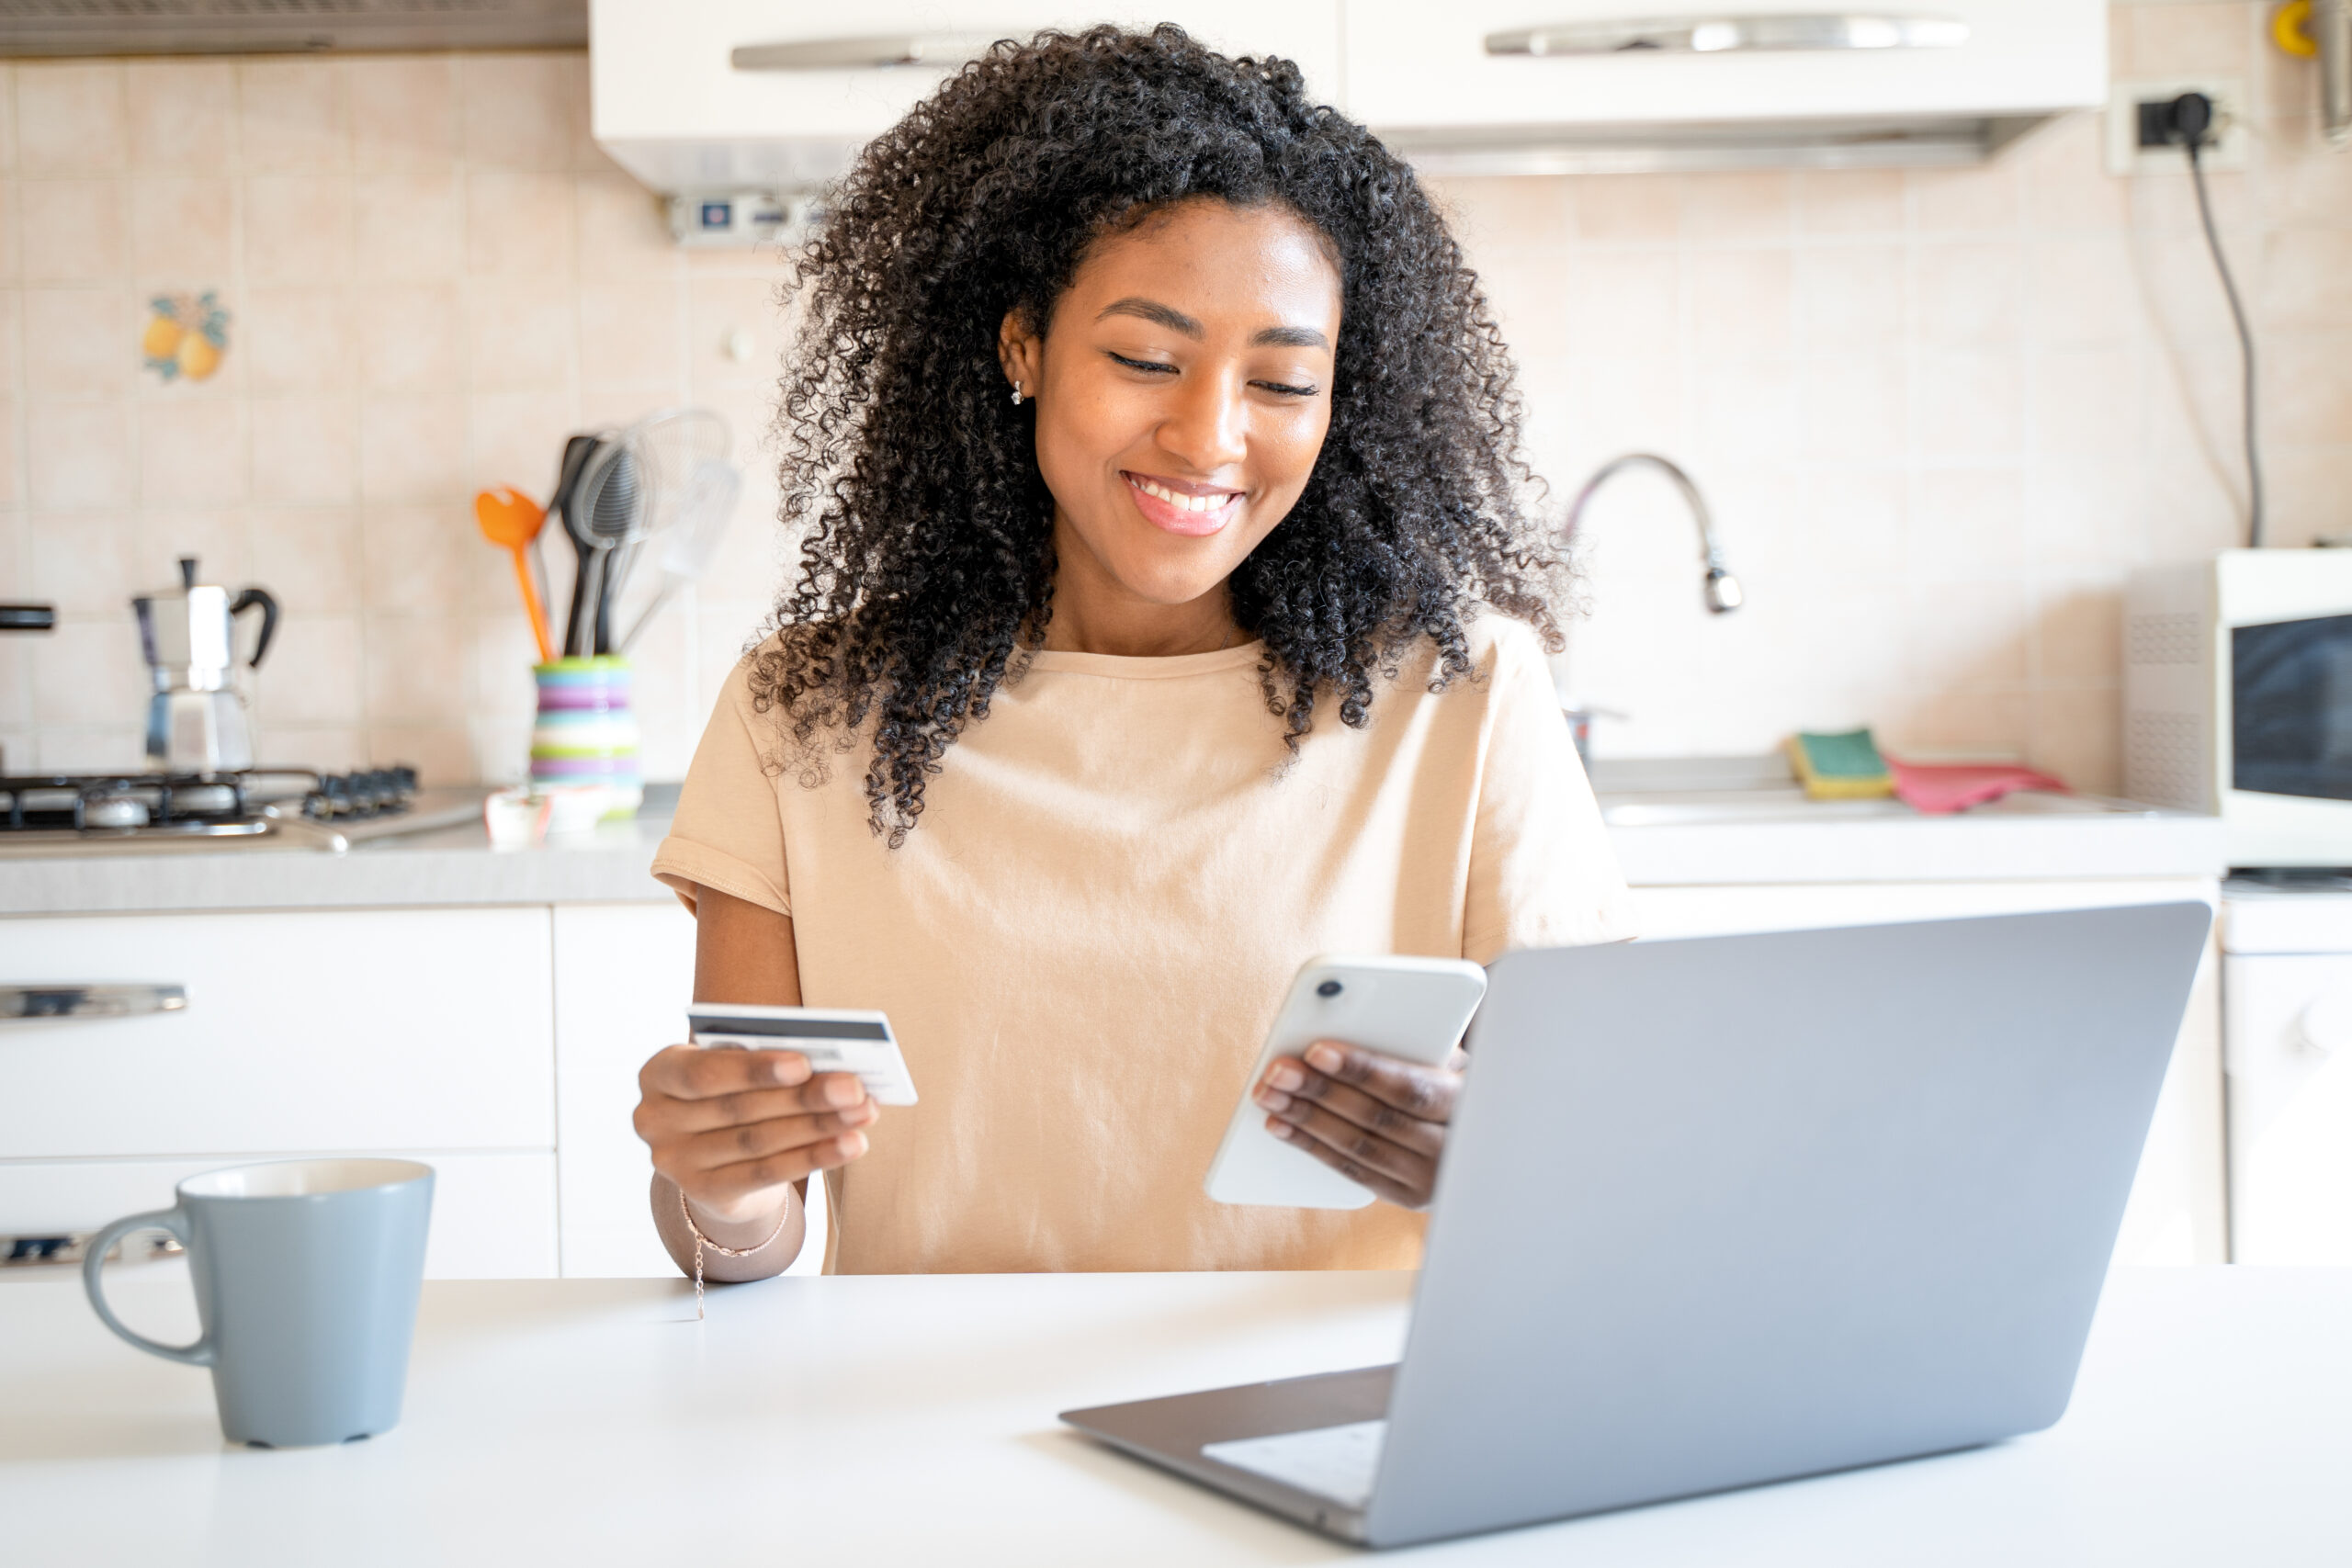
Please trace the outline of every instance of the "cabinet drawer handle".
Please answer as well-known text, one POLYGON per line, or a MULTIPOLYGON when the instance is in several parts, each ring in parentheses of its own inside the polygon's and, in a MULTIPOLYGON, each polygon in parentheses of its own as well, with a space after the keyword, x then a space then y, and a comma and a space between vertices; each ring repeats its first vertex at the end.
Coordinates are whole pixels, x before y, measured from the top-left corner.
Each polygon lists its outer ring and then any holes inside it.
POLYGON ((188 1006, 185 986, 177 984, 110 983, 107 984, 0 985, 0 1022, 82 1018, 118 1018, 183 1010, 188 1006))
POLYGON ((1971 31, 1966 22, 1951 17, 1839 14, 1780 14, 1724 17, 1660 17, 1570 22, 1488 34, 1483 42, 1488 55, 1584 55, 1625 52, 1715 53, 1719 52, 1951 48, 1964 44, 1971 31))
POLYGON ((1007 33, 929 32, 797 40, 735 47, 730 53, 730 64, 739 71, 798 72, 838 70, 874 70, 905 66, 954 67, 978 56, 1007 33))

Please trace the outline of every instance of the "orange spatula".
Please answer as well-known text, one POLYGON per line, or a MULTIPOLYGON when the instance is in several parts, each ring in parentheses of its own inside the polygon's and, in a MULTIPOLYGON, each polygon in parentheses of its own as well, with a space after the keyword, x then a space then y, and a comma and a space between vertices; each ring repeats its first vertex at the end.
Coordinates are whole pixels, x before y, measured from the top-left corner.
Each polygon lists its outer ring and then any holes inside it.
POLYGON ((474 505, 479 525, 487 540, 512 552, 518 583, 542 663, 552 661, 555 655, 550 634, 526 553, 544 525, 545 513, 537 503, 509 487, 503 486, 478 493, 474 505))

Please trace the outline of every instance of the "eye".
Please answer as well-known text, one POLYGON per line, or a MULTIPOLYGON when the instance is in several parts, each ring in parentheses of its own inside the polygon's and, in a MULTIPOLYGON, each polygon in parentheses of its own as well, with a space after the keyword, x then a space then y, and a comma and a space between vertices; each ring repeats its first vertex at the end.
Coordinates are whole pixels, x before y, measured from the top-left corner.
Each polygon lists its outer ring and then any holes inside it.
POLYGON ((1124 367, 1148 373, 1174 374, 1178 368, 1174 366, 1163 363, 1136 359, 1111 351, 1105 350, 1107 356, 1124 367))
POLYGON ((1311 385, 1295 385, 1261 380, 1250 383, 1282 397, 1297 399, 1313 397, 1320 389, 1311 385))

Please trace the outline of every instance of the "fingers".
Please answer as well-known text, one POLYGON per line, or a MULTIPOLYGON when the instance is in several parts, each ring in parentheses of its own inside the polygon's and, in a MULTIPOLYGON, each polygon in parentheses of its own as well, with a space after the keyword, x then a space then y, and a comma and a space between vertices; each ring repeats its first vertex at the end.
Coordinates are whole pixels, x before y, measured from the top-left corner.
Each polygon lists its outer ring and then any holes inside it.
POLYGON ((700 1171, 681 1174, 665 1168, 658 1157, 655 1164, 692 1198, 714 1212, 723 1212, 751 1196, 785 1186, 844 1165, 865 1154, 867 1145, 863 1133, 852 1131, 825 1140, 752 1160, 740 1161, 700 1171))
POLYGON ((1358 1129, 1434 1160, 1443 1145, 1443 1124, 1419 1119, 1291 1059, 1274 1063, 1255 1097, 1258 1105, 1279 1115, 1299 1101, 1314 1102, 1358 1129))
POLYGON ((654 1055, 639 1072, 640 1090, 683 1099, 697 1100, 756 1089, 799 1086, 812 1077, 807 1058, 796 1052, 775 1050, 707 1049, 688 1045, 673 1045, 654 1055))
POLYGON ((822 1074, 792 1088, 741 1090, 704 1099, 683 1099, 650 1091, 639 1106, 636 1123, 640 1136, 652 1139, 747 1125, 780 1117, 875 1109, 854 1074, 822 1074))
POLYGON ((1435 1162, 1381 1139, 1305 1101, 1293 1100, 1289 1110, 1268 1119, 1267 1131, 1308 1153, 1346 1178, 1370 1190, 1376 1196, 1405 1208, 1418 1209, 1426 1205, 1433 1190, 1435 1162))
POLYGON ((1442 1123, 1450 1120, 1463 1078, 1452 1064, 1443 1067, 1424 1066, 1340 1042, 1317 1041, 1304 1055, 1305 1065, 1420 1122, 1442 1123))

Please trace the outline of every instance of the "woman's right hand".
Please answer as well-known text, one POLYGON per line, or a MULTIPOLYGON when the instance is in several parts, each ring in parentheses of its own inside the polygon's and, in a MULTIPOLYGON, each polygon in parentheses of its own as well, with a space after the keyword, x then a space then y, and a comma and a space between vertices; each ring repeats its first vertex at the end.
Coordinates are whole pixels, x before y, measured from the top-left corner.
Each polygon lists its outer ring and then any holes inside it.
POLYGON ((650 1057, 639 1073, 641 1098, 633 1118, 637 1134, 650 1145, 655 1168, 674 1182, 700 1211, 718 1221, 747 1221, 780 1213, 787 1189, 819 1171, 845 1165, 865 1152, 867 1140, 862 1130, 880 1113, 854 1074, 813 1074, 804 1055, 782 1050, 708 1049, 675 1044, 650 1057))

